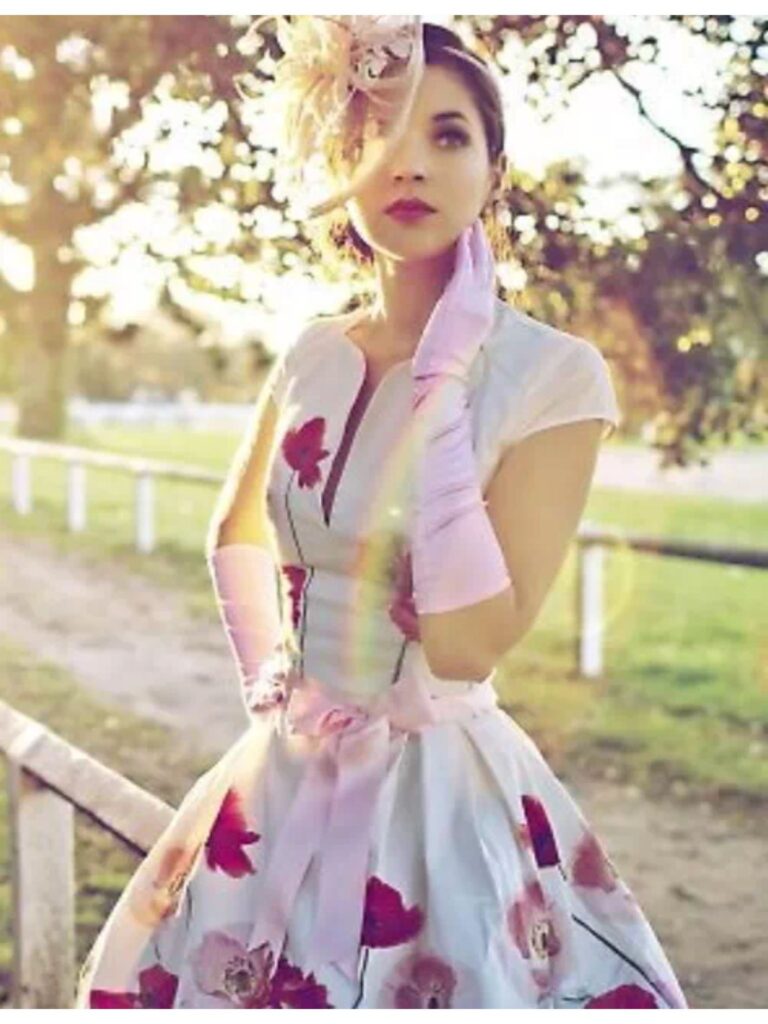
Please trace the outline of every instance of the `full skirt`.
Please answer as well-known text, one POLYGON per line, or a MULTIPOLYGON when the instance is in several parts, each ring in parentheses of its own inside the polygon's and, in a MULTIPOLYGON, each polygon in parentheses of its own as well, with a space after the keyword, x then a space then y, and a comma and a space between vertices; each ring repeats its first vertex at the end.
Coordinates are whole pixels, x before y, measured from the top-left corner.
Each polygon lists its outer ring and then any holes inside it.
POLYGON ((264 947, 249 947, 254 912, 262 899, 265 859, 318 740, 286 734, 276 713, 256 718, 238 741, 191 787, 169 824, 130 879, 80 970, 76 1007, 199 1008, 600 1008, 687 1008, 686 1001, 671 966, 649 922, 581 810, 528 735, 503 708, 495 707, 464 722, 446 721, 393 739, 384 779, 375 800, 357 969, 353 978, 332 963, 310 970, 305 959, 317 901, 318 859, 314 858, 295 897, 280 959, 271 971, 264 947))

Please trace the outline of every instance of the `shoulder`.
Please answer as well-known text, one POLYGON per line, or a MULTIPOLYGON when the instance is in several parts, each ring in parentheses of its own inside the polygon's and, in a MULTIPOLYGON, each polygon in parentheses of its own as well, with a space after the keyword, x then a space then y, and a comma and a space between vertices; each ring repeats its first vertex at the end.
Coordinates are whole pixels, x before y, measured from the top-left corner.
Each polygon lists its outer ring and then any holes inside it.
POLYGON ((480 385, 484 414, 503 442, 518 440, 537 429, 586 418, 598 417, 607 421, 609 434, 620 423, 621 416, 608 363, 598 347, 588 340, 538 320, 514 308, 498 299, 497 317, 484 347, 480 385))
POLYGON ((324 340, 331 336, 333 332, 345 318, 343 315, 320 315, 301 321, 298 326, 287 331, 288 338, 280 348, 274 360, 274 374, 287 378, 307 369, 311 369, 311 365, 321 359, 325 350, 324 340))
POLYGON ((586 374, 608 372, 607 362, 597 346, 589 340, 550 325, 516 309, 501 299, 497 299, 497 313, 492 330, 486 342, 487 374, 502 383, 509 382, 526 389, 542 385, 558 376, 560 371, 569 373, 578 372, 586 374))
POLYGON ((284 351, 286 359, 294 360, 307 352, 315 342, 319 342, 323 338, 344 318, 338 315, 319 315, 303 321, 290 335, 289 340, 284 351))

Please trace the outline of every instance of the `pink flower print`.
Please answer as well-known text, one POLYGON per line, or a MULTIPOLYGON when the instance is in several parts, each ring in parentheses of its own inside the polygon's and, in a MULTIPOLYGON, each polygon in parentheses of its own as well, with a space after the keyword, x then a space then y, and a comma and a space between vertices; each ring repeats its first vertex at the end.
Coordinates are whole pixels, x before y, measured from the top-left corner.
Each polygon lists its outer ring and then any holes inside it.
POLYGON ((267 942, 256 948, 248 949, 234 936, 217 930, 207 932, 198 946, 190 955, 189 960, 196 985, 204 993, 224 999, 234 1008, 264 1008, 269 1005, 270 993, 270 975, 274 956, 267 942))
POLYGON ((606 856, 595 834, 588 830, 584 830, 581 838, 574 849, 571 871, 571 879, 578 885, 590 888, 598 888, 606 892, 611 892, 616 888, 618 875, 612 864, 606 856))
MULTIPOLYGON (((176 912, 184 884, 194 866, 201 844, 194 846, 173 844, 164 848, 158 847, 160 863, 152 878, 145 878, 145 871, 138 873, 127 891, 128 909, 134 918, 147 927, 155 927, 160 921, 176 912)), ((149 867, 149 860, 145 867, 149 867)))
POLYGON ((291 603, 291 619, 294 629, 298 628, 301 616, 301 604, 304 585, 307 575, 307 570, 305 566, 292 564, 283 564, 281 568, 289 583, 288 595, 291 603))
POLYGON ((580 887, 579 895, 591 908, 596 914, 607 914, 617 919, 642 921, 644 915, 635 897, 605 853, 596 835, 590 829, 585 829, 573 849, 570 861, 570 880, 572 885, 580 887))
POLYGON ((245 820, 241 807, 240 794, 231 787, 225 796, 213 826, 206 842, 206 860, 211 871, 219 868, 232 877, 239 878, 248 873, 255 874, 255 869, 242 847, 260 840, 260 835, 245 828, 245 820))
POLYGON ((559 854, 553 831, 545 808, 539 799, 529 794, 523 794, 522 803, 538 867, 546 867, 555 865, 560 862, 559 854))
POLYGON ((581 1008, 616 1008, 639 1009, 652 1009, 659 1008, 657 1001, 649 991, 635 984, 624 984, 591 999, 581 1008))
POLYGON ((439 1009, 452 1008, 453 995, 457 984, 456 972, 446 961, 434 955, 420 952, 416 952, 407 956, 397 964, 382 988, 380 999, 380 1008, 417 1009, 439 1009))
POLYGON ((268 943, 248 949, 240 937, 247 934, 251 926, 247 922, 228 926, 227 931, 218 930, 206 933, 201 943, 189 958, 197 987, 206 994, 226 1000, 231 1008, 334 1008, 328 1001, 326 987, 316 982, 313 972, 306 975, 281 955, 273 972, 274 957, 268 943))
POLYGON ((420 637, 418 615, 414 600, 413 591, 412 566, 410 551, 399 551, 396 556, 393 565, 392 577, 394 589, 394 597, 388 608, 389 614, 391 619, 409 641, 418 641, 420 637))
POLYGON ((315 417, 305 422, 301 427, 287 431, 282 443, 282 452, 289 466, 298 472, 298 481, 300 488, 313 487, 322 479, 318 464, 331 453, 321 446, 326 425, 324 417, 315 417))
POLYGON ((372 875, 367 881, 361 940, 362 945, 370 947, 390 947, 407 942, 419 932, 423 924, 424 916, 420 907, 416 904, 406 909, 400 892, 377 877, 372 875))
POLYGON ((552 965, 549 960, 560 952, 561 942, 556 930, 539 881, 535 878, 527 881, 522 895, 508 907, 506 916, 509 933, 516 947, 524 959, 533 961, 530 969, 533 980, 541 990, 546 989, 550 983, 552 965))
POLYGON ((172 1009, 178 985, 178 976, 166 971, 160 964, 156 964, 141 971, 138 976, 139 992, 124 992, 99 989, 92 990, 89 997, 90 1009, 172 1009))

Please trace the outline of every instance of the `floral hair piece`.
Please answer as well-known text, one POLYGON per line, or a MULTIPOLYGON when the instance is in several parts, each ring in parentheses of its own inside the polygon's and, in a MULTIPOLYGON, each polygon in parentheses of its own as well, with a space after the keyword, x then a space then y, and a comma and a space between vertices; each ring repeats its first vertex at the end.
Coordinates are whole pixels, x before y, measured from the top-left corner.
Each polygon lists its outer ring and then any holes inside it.
MULTIPOLYGON (((237 46, 244 55, 257 51, 261 23, 274 17, 277 23, 276 36, 283 52, 276 69, 269 103, 274 96, 281 105, 278 177, 303 201, 311 187, 310 174, 319 159, 323 181, 341 183, 336 192, 309 206, 308 217, 318 216, 340 205, 363 185, 391 152, 407 122, 424 66, 424 50, 420 15, 370 16, 298 16, 266 15, 253 22, 237 46), (364 159, 366 143, 379 137, 384 144, 374 148, 374 161, 364 159)), ((243 99, 252 99, 241 90, 243 76, 236 76, 235 85, 243 99)))

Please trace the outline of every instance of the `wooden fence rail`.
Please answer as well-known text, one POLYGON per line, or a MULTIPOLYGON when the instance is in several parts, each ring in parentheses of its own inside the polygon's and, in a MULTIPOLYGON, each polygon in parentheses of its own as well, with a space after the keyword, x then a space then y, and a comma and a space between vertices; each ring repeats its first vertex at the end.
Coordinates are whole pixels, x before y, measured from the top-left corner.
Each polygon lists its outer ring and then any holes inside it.
POLYGON ((0 750, 6 762, 10 845, 13 957, 11 1005, 15 1008, 71 1008, 74 998, 77 973, 75 937, 74 810, 78 808, 141 855, 145 855, 171 819, 174 809, 42 725, 0 700, 0 750))
MULTIPOLYGON (((71 1007, 76 979, 74 927, 74 810, 78 808, 141 855, 146 854, 170 820, 174 809, 36 722, 0 700, 0 751, 6 759, 9 800, 14 954, 12 1002, 15 1007, 71 1007)), ((195 467, 20 439, 0 438, 0 447, 12 455, 12 503, 17 514, 28 515, 32 509, 31 461, 42 458, 69 462, 67 520, 70 530, 84 530, 86 522, 86 467, 132 473, 136 479, 136 544, 139 551, 150 552, 154 546, 154 480, 161 477, 220 487, 225 476, 195 467)), ((674 557, 764 569, 768 567, 768 550, 629 533, 602 528, 583 520, 575 539, 578 551, 576 660, 581 674, 595 677, 603 671, 603 572, 606 551, 619 546, 661 557, 674 557)))
MULTIPOLYGON (((135 543, 139 552, 150 553, 155 545, 154 481, 159 478, 181 480, 208 486, 222 487, 226 475, 194 466, 92 450, 85 448, 14 438, 0 438, 0 449, 9 452, 12 458, 11 493, 13 509, 20 515, 29 515, 32 510, 31 462, 34 458, 68 462, 69 468, 67 498, 67 521, 70 531, 82 531, 86 524, 86 467, 134 474, 136 483, 135 518, 135 543)), ((686 558, 701 561, 761 568, 768 568, 768 549, 743 547, 623 532, 582 521, 574 539, 578 553, 577 578, 575 600, 576 623, 575 660, 578 672, 585 677, 599 676, 603 672, 604 618, 603 602, 605 551, 614 547, 628 548, 657 556, 686 558)))

